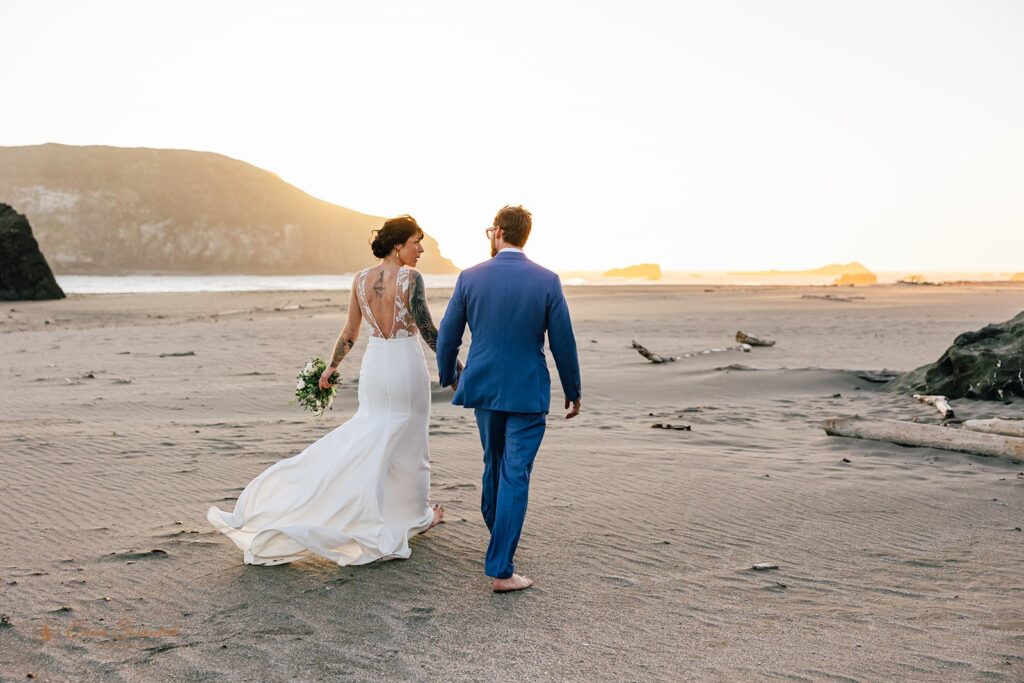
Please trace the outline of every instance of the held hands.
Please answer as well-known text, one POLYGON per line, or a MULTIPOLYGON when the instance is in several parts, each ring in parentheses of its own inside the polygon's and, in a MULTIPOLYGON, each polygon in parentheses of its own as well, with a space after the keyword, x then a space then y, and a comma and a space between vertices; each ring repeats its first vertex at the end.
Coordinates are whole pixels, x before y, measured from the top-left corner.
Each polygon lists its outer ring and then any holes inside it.
POLYGON ((569 409, 571 404, 572 408, 568 414, 567 414, 565 419, 572 419, 580 414, 581 406, 581 398, 579 398, 574 401, 571 401, 565 398, 565 409, 569 409))
POLYGON ((330 378, 335 371, 337 370, 337 366, 328 366, 321 375, 319 381, 319 385, 320 389, 324 390, 329 388, 333 386, 330 382, 330 378))
POLYGON ((453 391, 457 390, 459 380, 464 369, 464 365, 460 359, 456 359, 456 371, 455 378, 451 385, 453 391))

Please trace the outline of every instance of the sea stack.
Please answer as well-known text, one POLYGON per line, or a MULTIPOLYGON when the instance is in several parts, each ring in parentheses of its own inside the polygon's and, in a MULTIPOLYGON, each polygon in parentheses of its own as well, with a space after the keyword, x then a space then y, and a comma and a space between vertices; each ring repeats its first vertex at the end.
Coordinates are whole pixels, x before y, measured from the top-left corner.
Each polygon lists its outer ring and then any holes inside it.
POLYGON ((602 277, 634 278, 653 280, 660 280, 662 277, 662 272, 658 264, 639 264, 622 268, 614 269, 604 272, 602 277))
POLYGON ((872 273, 868 272, 866 273, 846 273, 842 275, 833 282, 837 286, 861 286, 877 284, 877 276, 872 273))
POLYGON ((0 203, 0 300, 37 300, 60 299, 65 297, 37 243, 27 219, 8 205, 0 203))

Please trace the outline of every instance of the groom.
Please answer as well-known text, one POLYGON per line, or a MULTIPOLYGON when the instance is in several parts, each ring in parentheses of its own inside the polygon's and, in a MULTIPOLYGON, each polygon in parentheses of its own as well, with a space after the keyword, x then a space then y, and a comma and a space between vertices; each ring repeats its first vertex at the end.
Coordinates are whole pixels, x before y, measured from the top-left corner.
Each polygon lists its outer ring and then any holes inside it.
POLYGON ((496 593, 528 589, 533 581, 514 572, 513 558, 525 519, 531 470, 544 433, 550 398, 550 377, 543 348, 546 331, 565 397, 566 420, 579 415, 581 404, 581 379, 576 344, 566 303, 558 275, 530 261, 522 251, 531 231, 531 214, 521 206, 501 208, 486 233, 491 242, 492 259, 460 273, 438 333, 436 354, 441 386, 455 385, 453 404, 474 409, 484 453, 482 513, 491 535, 484 566, 496 593), (467 322, 473 339, 465 367, 459 375, 456 362, 467 322))

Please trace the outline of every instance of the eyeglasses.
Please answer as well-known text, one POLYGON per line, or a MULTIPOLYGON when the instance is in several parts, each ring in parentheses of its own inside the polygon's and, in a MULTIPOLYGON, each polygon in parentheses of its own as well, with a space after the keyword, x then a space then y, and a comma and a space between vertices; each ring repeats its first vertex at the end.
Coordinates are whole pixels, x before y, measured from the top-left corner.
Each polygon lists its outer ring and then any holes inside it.
POLYGON ((485 233, 488 239, 492 239, 495 233, 499 228, 495 226, 485 228, 485 233))

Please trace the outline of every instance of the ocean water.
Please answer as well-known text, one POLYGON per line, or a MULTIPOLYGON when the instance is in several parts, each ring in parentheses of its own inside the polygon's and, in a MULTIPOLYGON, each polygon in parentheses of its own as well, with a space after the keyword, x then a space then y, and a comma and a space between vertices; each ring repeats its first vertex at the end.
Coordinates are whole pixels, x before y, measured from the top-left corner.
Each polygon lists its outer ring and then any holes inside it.
MULTIPOLYGON (((337 275, 129 275, 107 276, 85 275, 56 275, 56 280, 65 293, 98 294, 129 293, 253 291, 317 291, 321 290, 338 291, 350 291, 354 273, 337 275)), ((683 284, 680 280, 672 279, 656 282, 638 279, 617 279, 601 278, 597 275, 585 277, 572 275, 561 278, 565 285, 584 286, 683 284)), ((449 289, 455 286, 457 275, 423 274, 427 289, 449 289)))
MULTIPOLYGON (((108 276, 86 275, 56 275, 57 282, 66 293, 100 294, 119 293, 253 291, 308 290, 349 291, 354 273, 336 275, 128 275, 108 276)), ((562 274, 562 284, 570 286, 628 286, 685 285, 705 286, 728 285, 756 286, 807 285, 825 286, 831 284, 832 278, 812 277, 778 277, 757 279, 736 274, 717 272, 666 272, 662 280, 654 281, 640 279, 602 278, 600 273, 568 272, 562 274)), ((931 282, 945 282, 961 280, 984 281, 1006 281, 1012 276, 1007 273, 935 273, 924 276, 931 282)), ((454 286, 457 275, 423 274, 427 289, 449 289, 454 286)), ((907 276, 905 273, 878 273, 880 284, 892 283, 907 276)))
MULTIPOLYGON (((117 293, 204 292, 300 290, 315 291, 321 290, 338 291, 350 291, 354 273, 337 275, 134 275, 112 276, 77 275, 57 275, 56 280, 65 293, 104 294, 117 293)), ((427 288, 450 288, 454 286, 457 275, 435 275, 425 274, 424 278, 427 288)))

